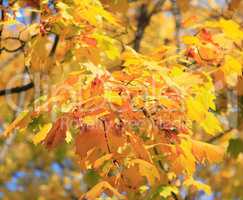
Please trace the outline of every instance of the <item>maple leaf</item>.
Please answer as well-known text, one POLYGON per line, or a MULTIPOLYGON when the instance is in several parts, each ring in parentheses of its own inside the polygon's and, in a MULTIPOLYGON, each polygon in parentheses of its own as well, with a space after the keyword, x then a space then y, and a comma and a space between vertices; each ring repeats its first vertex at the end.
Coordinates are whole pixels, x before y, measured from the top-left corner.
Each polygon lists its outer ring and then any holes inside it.
POLYGON ((160 179, 160 175, 159 172, 156 167, 152 164, 144 160, 140 159, 135 159, 130 161, 131 164, 138 164, 139 170, 139 172, 141 175, 146 177, 150 185, 153 185, 157 182, 155 181, 160 179))
MULTIPOLYGON (((61 163, 66 166, 66 159, 72 161, 73 155, 67 146, 74 145, 76 156, 83 175, 82 180, 90 190, 79 199, 160 199, 181 198, 180 188, 188 188, 188 199, 195 190, 202 190, 209 195, 214 188, 223 198, 230 198, 228 187, 223 191, 217 191, 220 181, 238 175, 238 163, 234 165, 234 173, 227 168, 235 161, 230 157, 224 160, 224 149, 219 138, 224 135, 220 119, 230 114, 221 108, 219 93, 225 94, 237 84, 238 77, 242 75, 242 44, 243 36, 240 24, 234 20, 240 21, 240 15, 236 14, 231 20, 221 18, 212 20, 213 13, 204 8, 199 8, 201 4, 196 2, 189 6, 189 0, 170 1, 139 1, 77 0, 60 2, 21 0, 1 6, 1 46, 0 50, 2 79, 0 85, 4 88, 12 75, 21 68, 20 59, 26 67, 25 72, 43 96, 35 100, 35 94, 26 91, 26 98, 33 104, 16 118, 5 130, 4 136, 9 136, 15 129, 24 134, 19 134, 14 147, 5 159, 1 160, 0 172, 3 176, 0 181, 11 180, 10 175, 16 173, 16 166, 22 166, 32 158, 40 164, 50 163, 46 156, 26 143, 17 141, 24 138, 28 141, 28 132, 35 132, 30 137, 35 145, 42 143, 48 150, 57 149, 54 153, 49 152, 55 164, 61 163), (212 189, 206 183, 192 179, 196 172, 205 179, 213 180, 212 189), (205 164, 223 163, 214 176, 207 176, 213 172, 205 164), (203 142, 207 137, 204 132, 217 139, 217 146, 203 142), (183 30, 187 35, 180 37, 180 28, 190 26, 195 30, 183 30), (129 45, 139 43, 141 48, 136 51, 129 45), (13 64, 9 57, 12 52, 16 53, 13 64), (20 18, 28 22, 18 27, 20 18), (203 164, 202 170, 196 170, 197 164, 203 164), (174 18, 164 13, 164 11, 172 12, 174 18), (166 28, 161 32, 161 20, 166 28), (40 75, 40 81, 34 79, 36 74, 40 75), (204 23, 204 16, 208 16, 209 20, 204 23), (190 11, 196 12, 197 16, 191 15, 190 11), (8 64, 5 68, 5 59, 8 64), (20 45, 18 49, 12 48, 20 45)), ((45 185, 45 196, 57 199, 68 198, 66 192, 61 192, 61 188, 68 187, 75 197, 80 190, 80 173, 70 168, 60 177, 49 173, 45 185)), ((227 151, 240 162, 241 139, 231 139, 227 151)), ((228 15, 239 6, 239 2, 232 0, 224 14, 228 15)), ((10 109, 6 102, 0 98, 0 107, 3 114, 10 109)), ((12 117, 12 113, 7 116, 0 116, 3 127, 12 117)), ((0 95, 16 93, 16 88, 1 90, 0 95)), ((241 192, 235 190, 240 183, 237 178, 231 190, 234 195, 241 192)), ((38 187, 30 187, 40 200, 38 187)), ((211 1, 207 5, 218 10, 218 5, 211 1)), ((224 138, 224 146, 232 135, 227 134, 224 138)), ((7 147, 13 139, 14 134, 6 142, 7 147)), ((4 189, 4 197, 9 198, 8 191, 4 189)), ((49 167, 40 165, 43 170, 49 167)), ((29 193, 24 192, 27 199, 29 193)), ((22 193, 18 191, 19 199, 22 193)), ((23 191, 29 188, 24 186, 23 191)))
POLYGON ((229 55, 226 55, 225 57, 225 61, 222 67, 220 68, 224 73, 226 77, 226 80, 229 85, 235 85, 237 81, 237 77, 242 75, 242 67, 239 61, 233 57, 229 55))
POLYGON ((88 129, 84 130, 77 135, 75 139, 76 151, 76 152, 81 158, 85 158, 87 154, 87 152, 93 148, 94 147, 101 150, 103 152, 109 153, 107 147, 105 136, 103 131, 97 128, 86 128, 88 129))
POLYGON ((5 130, 3 134, 5 136, 9 136, 9 135, 12 131, 18 127, 19 127, 26 117, 28 117, 29 111, 27 110, 23 111, 22 111, 18 116, 5 130))
POLYGON ((214 145, 203 142, 198 141, 194 140, 191 141, 192 145, 192 151, 194 155, 198 162, 204 163, 207 161, 210 163, 214 163, 221 162, 223 158, 224 154, 224 149, 221 147, 214 145))
POLYGON ((104 182, 101 182, 96 185, 90 190, 87 193, 80 197, 80 200, 86 200, 84 199, 90 200, 94 199, 100 195, 103 191, 108 190, 109 190, 116 196, 120 199, 126 199, 126 197, 122 195, 113 187, 107 182, 103 181, 104 182))
POLYGON ((52 124, 50 122, 49 124, 45 124, 40 130, 38 133, 37 132, 33 138, 33 143, 36 145, 45 139, 48 133, 51 129, 52 128, 52 124))
POLYGON ((68 124, 68 119, 64 117, 61 117, 54 123, 51 129, 48 133, 44 141, 44 145, 45 145, 47 149, 52 149, 58 145, 64 142, 66 137, 66 135, 68 124))

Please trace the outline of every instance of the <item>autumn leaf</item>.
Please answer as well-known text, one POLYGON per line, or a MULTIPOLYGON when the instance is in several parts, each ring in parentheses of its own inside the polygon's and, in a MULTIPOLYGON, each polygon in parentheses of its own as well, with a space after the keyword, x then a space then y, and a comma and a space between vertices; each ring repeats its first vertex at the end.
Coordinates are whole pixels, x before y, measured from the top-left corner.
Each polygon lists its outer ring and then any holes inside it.
POLYGON ((21 121, 22 123, 24 119, 28 116, 29 112, 28 110, 24 110, 26 111, 22 111, 18 116, 5 130, 3 134, 5 136, 9 136, 10 133, 17 127, 21 124, 21 121))
POLYGON ((167 198, 171 196, 173 192, 173 194, 178 194, 179 191, 178 191, 177 187, 173 186, 164 186, 160 188, 160 191, 159 195, 164 198, 166 199, 167 198))
POLYGON ((33 138, 33 143, 36 145, 41 142, 45 139, 48 133, 51 129, 52 128, 52 124, 51 123, 47 123, 49 124, 46 124, 42 127, 38 133, 37 132, 33 138))
POLYGON ((91 200, 96 199, 100 194, 106 190, 109 190, 110 191, 116 196, 120 199, 126 199, 125 196, 122 195, 114 188, 107 182, 103 181, 104 182, 101 182, 96 185, 90 190, 87 193, 80 197, 80 200, 86 200, 84 199, 91 200))
POLYGON ((65 141, 68 143, 72 143, 71 142, 73 138, 72 139, 72 134, 69 129, 66 133, 65 141))
POLYGON ((87 152, 93 148, 94 147, 98 148, 100 151, 104 152, 108 152, 107 147, 107 145, 104 133, 102 130, 103 129, 91 128, 87 128, 87 130, 85 130, 77 135, 75 139, 76 150, 76 154, 78 154, 81 158, 85 158, 87 154, 87 152))
POLYGON ((191 177, 189 178, 188 178, 184 181, 184 185, 187 187, 196 187, 197 190, 201 190, 203 191, 208 195, 210 195, 212 192, 210 186, 206 184, 195 180, 191 177))
POLYGON ((113 156, 113 154, 107 154, 103 156, 98 159, 94 162, 94 168, 97 169, 103 165, 105 161, 110 160, 113 156))
POLYGON ((156 167, 152 164, 144 160, 138 159, 133 159, 135 160, 131 160, 131 164, 138 164, 139 168, 139 172, 141 175, 146 177, 148 181, 151 186, 155 184, 157 179, 158 181, 160 178, 159 172, 158 171, 156 167))
POLYGON ((138 156, 139 157, 151 163, 152 161, 151 155, 150 154, 147 150, 141 139, 138 137, 133 133, 126 132, 126 135, 128 135, 130 140, 131 145, 135 152, 138 156))
POLYGON ((197 37, 193 36, 184 36, 182 39, 185 44, 190 45, 200 45, 201 44, 199 39, 197 37))
POLYGON ((201 163, 205 163, 207 161, 210 163, 217 163, 222 161, 224 154, 224 149, 221 147, 207 143, 199 141, 193 140, 192 141, 192 150, 193 154, 197 160, 197 161, 201 163))
POLYGON ((237 77, 241 75, 242 73, 242 67, 239 61, 233 57, 228 55, 226 55, 224 64, 221 68, 221 69, 224 73, 226 77, 226 80, 229 85, 235 85, 237 81, 237 77))
POLYGON ((179 155, 179 161, 182 163, 180 164, 187 163, 186 167, 185 168, 186 173, 190 175, 192 175, 194 173, 196 165, 195 164, 195 158, 192 152, 192 143, 190 141, 186 140, 182 140, 180 145, 181 151, 182 149, 182 153, 183 154, 179 155))
POLYGON ((56 147, 58 145, 65 141, 67 129, 68 123, 67 125, 68 121, 67 118, 63 117, 61 117, 54 123, 51 129, 48 133, 44 141, 44 145, 45 145, 47 149, 51 149, 56 147))
POLYGON ((121 97, 117 92, 111 91, 105 91, 104 96, 104 97, 107 101, 118 105, 121 106, 123 101, 121 97))
POLYGON ((241 93, 235 93, 234 90, 240 91, 241 85, 243 53, 242 43, 243 37, 241 12, 243 8, 240 1, 230 0, 221 17, 217 15, 223 5, 213 0, 203 4, 199 1, 179 0, 173 1, 153 0, 139 1, 117 0, 106 0, 38 1, 22 0, 18 1, 0 2, 1 13, 0 32, 0 69, 1 73, 0 88, 0 129, 5 131, 0 140, 0 175, 1 189, 0 196, 9 199, 33 199, 64 199, 80 197, 81 200, 122 199, 134 200, 139 199, 155 200, 160 199, 181 199, 185 196, 182 190, 186 189, 186 198, 192 199, 201 195, 195 192, 204 191, 206 195, 219 194, 218 199, 238 199, 242 196, 241 189, 242 140, 239 136, 242 118, 240 113, 237 117, 239 127, 233 133, 225 134, 223 128, 231 127, 231 117, 241 112, 241 93), (33 184, 25 184, 26 173, 30 179, 45 174, 44 184, 38 181, 33 184), (8 182, 13 179, 13 175, 22 191, 9 191, 8 182), (30 138, 35 145, 41 144, 49 150, 47 154, 40 148, 28 144, 30 138), (7 126, 19 110, 24 110, 11 124, 7 126), (227 144, 228 156, 224 158, 227 144), (230 178, 229 185, 223 183, 230 178), (13 131, 21 133, 9 135, 13 131), (213 140, 214 144, 204 142, 213 140), (15 75, 21 75, 15 81, 15 75), (9 88, 11 82, 14 88, 9 88), (24 85, 27 80, 30 84, 24 85))

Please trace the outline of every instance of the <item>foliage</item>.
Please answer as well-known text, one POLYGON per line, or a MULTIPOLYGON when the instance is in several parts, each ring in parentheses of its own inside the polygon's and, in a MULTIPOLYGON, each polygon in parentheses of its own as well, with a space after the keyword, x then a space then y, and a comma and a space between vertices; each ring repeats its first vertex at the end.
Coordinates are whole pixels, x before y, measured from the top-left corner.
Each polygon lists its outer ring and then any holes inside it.
MULTIPOLYGON (((72 170, 63 171, 62 175, 49 174, 41 193, 36 193, 35 199, 66 199, 64 193, 71 190, 70 200, 74 194, 82 199, 182 199, 182 189, 187 189, 189 198, 196 199, 195 192, 203 190, 208 196, 219 189, 196 178, 198 165, 206 170, 201 173, 220 173, 227 169, 227 163, 242 159, 242 139, 238 138, 238 129, 234 130, 221 119, 229 114, 223 110, 219 96, 238 87, 239 78, 242 74, 243 55, 242 50, 243 33, 238 18, 234 19, 232 12, 239 8, 238 1, 231 1, 225 16, 210 17, 210 11, 206 12, 209 16, 206 20, 192 15, 189 9, 191 1, 155 1, 151 0, 130 2, 121 0, 112 1, 100 0, 31 1, 22 0, 17 2, 8 1, 8 6, 1 4, 1 57, 9 59, 10 54, 21 51, 21 57, 16 63, 24 62, 24 67, 18 70, 29 76, 29 81, 35 86, 33 91, 28 91, 23 107, 23 111, 13 120, 3 119, 4 123, 12 121, 3 131, 3 142, 17 133, 17 150, 11 149, 13 158, 7 157, 0 169, 1 174, 7 177, 0 178, 0 183, 9 178, 12 172, 26 167, 25 163, 31 161, 37 165, 48 167, 53 164, 52 159, 63 162, 67 159, 75 160, 78 164, 69 166, 72 170), (175 15, 175 28, 163 38, 166 42, 156 38, 157 30, 149 32, 149 28, 160 23, 160 17, 166 20, 166 15, 160 9, 172 10, 175 15), (17 16, 21 9, 30 15, 31 22, 24 24, 17 16), (207 166, 214 166, 221 162, 222 171, 210 170, 207 166), (80 192, 80 178, 86 187, 80 192), (220 135, 222 142, 211 144, 220 135), (178 24, 178 15, 175 10, 184 18, 178 24), (178 32, 179 27, 184 29, 182 38, 178 32), (134 37, 134 47, 129 41, 134 37), (14 161, 23 159, 20 163, 14 161), (78 173, 80 167, 82 175, 78 173), (45 191, 49 191, 46 197, 45 191)), ((8 67, 6 81, 1 81, 1 86, 7 87, 11 76, 16 73, 15 65, 8 67)), ((7 96, 14 91, 24 92, 15 86, 21 83, 19 79, 14 81, 15 90, 2 92, 7 96)), ((3 99, 2 106, 7 117, 10 109, 3 99)), ((34 198, 25 193, 22 199, 34 198)), ((218 4, 209 4, 216 10, 218 4)), ((210 183, 209 177, 205 176, 205 180, 210 183)), ((238 181, 238 187, 242 186, 242 182, 238 181)), ((203 8, 194 7, 203 12, 203 8)))

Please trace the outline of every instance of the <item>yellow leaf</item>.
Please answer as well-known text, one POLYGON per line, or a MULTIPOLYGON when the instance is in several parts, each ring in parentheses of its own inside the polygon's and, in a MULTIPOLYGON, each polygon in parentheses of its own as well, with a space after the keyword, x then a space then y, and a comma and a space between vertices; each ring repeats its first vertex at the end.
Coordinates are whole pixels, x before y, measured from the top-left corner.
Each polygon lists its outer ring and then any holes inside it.
POLYGON ((25 110, 21 112, 18 116, 6 129, 3 134, 5 136, 9 136, 9 135, 14 129, 20 125, 20 124, 26 117, 29 113, 29 111, 27 110, 25 110))
POLYGON ((182 76, 184 73, 182 68, 178 67, 173 67, 170 73, 171 76, 174 77, 182 76))
POLYGON ((68 143, 70 143, 72 140, 72 135, 70 131, 68 130, 66 133, 65 141, 68 143))
POLYGON ((70 7, 66 4, 62 2, 58 2, 57 5, 57 7, 61 10, 61 14, 64 19, 68 20, 72 20, 73 18, 73 16, 67 11, 70 11, 70 7))
POLYGON ((36 145, 45 139, 48 133, 52 127, 52 124, 50 123, 47 124, 46 123, 36 135, 34 135, 33 139, 33 143, 36 145))
POLYGON ((194 97, 189 97, 186 99, 187 111, 187 115, 190 120, 195 121, 205 130, 208 134, 213 135, 221 131, 222 131, 222 129, 219 121, 215 115, 213 113, 209 112, 209 109, 216 110, 214 101, 216 97, 215 97, 214 93, 213 95, 214 90, 213 86, 211 82, 207 82, 209 83, 204 84, 204 87, 195 87, 193 88, 195 93, 194 97))
POLYGON ((110 102, 118 105, 122 105, 122 101, 123 102, 121 97, 117 92, 111 91, 105 91, 104 96, 104 98, 110 102))
POLYGON ((213 135, 222 131, 222 129, 219 121, 213 113, 208 112, 207 114, 206 112, 206 116, 204 121, 202 121, 200 125, 201 125, 208 134, 213 135))
POLYGON ((94 162, 94 168, 96 169, 102 166, 105 161, 110 160, 113 156, 113 154, 107 154, 103 156, 98 159, 94 162))
POLYGON ((221 28, 223 32, 225 35, 226 36, 236 42, 238 42, 243 39, 243 31, 240 30, 240 25, 235 22, 232 20, 227 20, 222 18, 218 21, 208 21, 205 23, 203 24, 207 27, 212 28, 221 28))
POLYGON ((160 179, 160 175, 156 167, 152 164, 144 160, 139 159, 135 159, 131 161, 131 163, 136 164, 138 164, 139 168, 139 172, 141 175, 146 177, 150 185, 154 185, 156 182, 156 181, 160 179))
POLYGON ((108 189, 109 190, 116 196, 120 199, 126 199, 125 196, 121 195, 118 191, 107 182, 106 181, 102 181, 104 182, 101 182, 96 185, 86 193, 82 196, 81 197, 80 199, 86 199, 93 200, 97 198, 102 192, 108 189))
POLYGON ((8 19, 8 20, 0 22, 0 25, 11 25, 20 24, 20 22, 14 19, 8 19))
POLYGON ((240 25, 235 22, 232 20, 226 20, 222 18, 221 18, 219 22, 219 25, 222 29, 225 35, 230 38, 234 40, 234 41, 238 41, 242 39, 243 39, 243 31, 240 30, 240 25))
POLYGON ((118 47, 114 44, 116 43, 114 39, 113 39, 108 36, 102 34, 96 33, 95 32, 92 36, 98 41, 98 45, 101 50, 103 50, 109 59, 113 60, 119 57, 120 53, 118 47))
POLYGON ((242 68, 241 64, 238 60, 233 57, 229 55, 226 55, 224 64, 221 68, 221 69, 224 73, 226 77, 226 80, 228 84, 233 86, 235 85, 237 81, 237 77, 242 75, 242 68))
POLYGON ((199 122, 203 120, 205 115, 205 110, 204 106, 201 104, 202 103, 198 101, 194 98, 190 97, 186 100, 187 108, 187 112, 188 116, 191 120, 195 120, 195 121, 199 122))
POLYGON ((95 122, 96 118, 93 116, 86 116, 83 118, 83 122, 88 125, 94 125, 96 121, 95 122))
POLYGON ((225 62, 223 66, 222 67, 223 72, 227 75, 228 74, 236 73, 237 75, 241 75, 242 71, 242 67, 239 61, 233 57, 229 55, 226 55, 225 58, 225 62))
POLYGON ((212 192, 210 186, 201 182, 195 180, 191 177, 185 180, 183 185, 185 185, 187 187, 192 186, 196 187, 197 190, 202 190, 208 195, 210 195, 212 192))
POLYGON ((141 185, 143 186, 139 187, 139 192, 142 194, 148 191, 149 189, 150 188, 146 185, 141 185))
POLYGON ((165 186, 161 188, 160 195, 161 196, 166 199, 169 199, 167 198, 173 194, 171 193, 178 194, 179 191, 177 187, 175 186, 165 186))
POLYGON ((195 171, 196 164, 195 166, 195 164, 196 160, 193 154, 192 153, 192 143, 188 140, 182 140, 180 146, 183 152, 183 155, 179 155, 181 156, 181 160, 182 164, 185 163, 187 164, 184 166, 187 173, 187 174, 192 175, 195 171))
POLYGON ((160 104, 161 104, 166 107, 170 109, 174 109, 173 108, 175 109, 180 107, 180 105, 176 102, 171 99, 168 98, 164 96, 160 96, 159 99, 160 104))
POLYGON ((200 41, 197 37, 193 36, 183 36, 182 39, 184 43, 184 44, 189 45, 200 45, 200 41))
POLYGON ((95 124, 97 119, 110 113, 109 111, 105 111, 100 113, 99 114, 90 116, 86 116, 83 118, 83 122, 87 124, 88 125, 94 125, 95 124))
POLYGON ((214 101, 216 98, 214 94, 213 93, 213 89, 214 91, 213 87, 215 87, 210 85, 205 85, 205 87, 202 87, 198 89, 198 93, 196 99, 200 102, 201 102, 205 109, 208 110, 210 108, 214 110, 216 109, 216 107, 214 101))

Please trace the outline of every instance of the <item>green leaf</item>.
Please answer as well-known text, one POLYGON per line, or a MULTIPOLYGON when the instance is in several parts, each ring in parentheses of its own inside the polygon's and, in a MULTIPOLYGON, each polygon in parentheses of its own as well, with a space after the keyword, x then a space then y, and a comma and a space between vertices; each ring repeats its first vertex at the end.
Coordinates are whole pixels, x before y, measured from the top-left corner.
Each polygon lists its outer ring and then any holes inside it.
POLYGON ((166 199, 170 196, 173 194, 171 193, 178 194, 178 188, 174 186, 165 186, 163 187, 162 187, 160 192, 160 196, 166 199))
POLYGON ((229 141, 229 145, 228 146, 227 151, 232 157, 237 158, 240 153, 243 153, 243 140, 238 138, 236 139, 232 139, 229 141))
POLYGON ((86 184, 90 187, 92 187, 98 183, 100 179, 101 178, 97 172, 92 169, 90 169, 85 173, 84 178, 84 180, 86 184))

